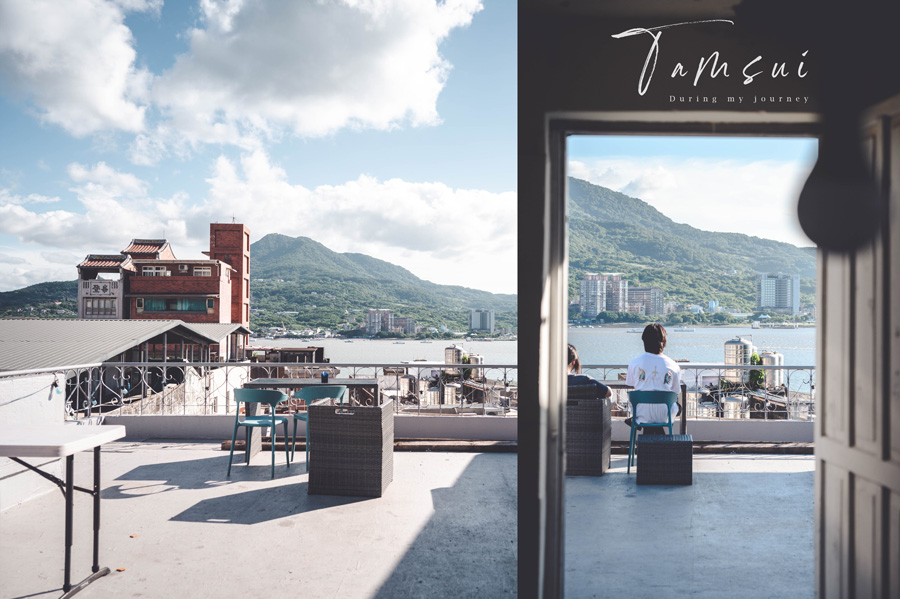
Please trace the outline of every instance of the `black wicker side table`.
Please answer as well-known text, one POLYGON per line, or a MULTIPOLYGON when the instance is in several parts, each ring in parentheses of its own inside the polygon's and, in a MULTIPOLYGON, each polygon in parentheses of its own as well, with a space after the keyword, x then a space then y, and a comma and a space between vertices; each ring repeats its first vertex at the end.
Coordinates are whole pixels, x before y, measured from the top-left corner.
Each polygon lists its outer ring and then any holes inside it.
POLYGON ((597 398, 596 386, 568 386, 568 397, 566 407, 566 475, 602 476, 608 469, 611 456, 611 419, 609 398, 597 398))
POLYGON ((378 407, 353 406, 313 405, 309 407, 309 420, 310 458, 308 488, 309 494, 381 497, 393 478, 394 411, 392 402, 387 402, 378 407))
POLYGON ((692 485, 692 435, 640 435, 637 450, 637 472, 636 483, 646 485, 692 485))

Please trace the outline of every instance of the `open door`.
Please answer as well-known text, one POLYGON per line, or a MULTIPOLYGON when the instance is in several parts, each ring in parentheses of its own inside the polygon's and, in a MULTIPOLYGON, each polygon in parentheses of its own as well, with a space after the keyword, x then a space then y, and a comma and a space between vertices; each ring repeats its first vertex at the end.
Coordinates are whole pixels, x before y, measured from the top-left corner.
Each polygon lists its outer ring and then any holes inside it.
MULTIPOLYGON (((817 394, 816 473, 817 597, 822 598, 840 597, 873 598, 900 597, 900 95, 870 110, 864 123, 863 144, 883 196, 883 228, 880 237, 855 253, 841 254, 819 251, 817 369, 820 386, 817 394)), ((847 209, 852 210, 852 201, 848 198, 847 209)))

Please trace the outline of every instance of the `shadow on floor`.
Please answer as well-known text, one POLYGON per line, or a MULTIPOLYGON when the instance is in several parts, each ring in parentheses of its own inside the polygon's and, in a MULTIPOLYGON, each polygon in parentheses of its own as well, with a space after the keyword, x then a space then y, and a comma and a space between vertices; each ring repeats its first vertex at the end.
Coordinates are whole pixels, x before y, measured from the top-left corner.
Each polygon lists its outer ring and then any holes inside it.
POLYGON ((234 524, 249 525, 286 518, 303 513, 366 501, 374 500, 365 498, 307 495, 307 481, 235 493, 213 498, 201 500, 189 508, 171 518, 171 521, 234 524))
POLYGON ((434 513, 375 596, 380 599, 443 597, 512 597, 516 596, 517 540, 516 455, 508 455, 508 466, 501 470, 502 481, 497 480, 497 455, 476 455, 453 486, 432 491, 434 513), (498 494, 498 486, 504 491, 498 494))
POLYGON ((810 598, 814 597, 814 471, 753 472, 743 471, 696 472, 691 486, 636 486, 635 473, 613 472, 600 478, 568 477, 566 481, 565 561, 565 585, 567 597, 664 597, 700 599, 777 597, 810 598))

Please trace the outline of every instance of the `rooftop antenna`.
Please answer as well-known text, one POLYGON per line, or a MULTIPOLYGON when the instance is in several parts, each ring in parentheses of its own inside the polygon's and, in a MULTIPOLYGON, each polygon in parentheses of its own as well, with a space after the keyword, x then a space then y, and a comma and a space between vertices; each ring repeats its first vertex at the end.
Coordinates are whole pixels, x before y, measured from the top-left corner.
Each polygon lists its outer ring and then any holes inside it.
POLYGON ((236 219, 234 213, 232 219, 233 224, 236 224, 236 219))

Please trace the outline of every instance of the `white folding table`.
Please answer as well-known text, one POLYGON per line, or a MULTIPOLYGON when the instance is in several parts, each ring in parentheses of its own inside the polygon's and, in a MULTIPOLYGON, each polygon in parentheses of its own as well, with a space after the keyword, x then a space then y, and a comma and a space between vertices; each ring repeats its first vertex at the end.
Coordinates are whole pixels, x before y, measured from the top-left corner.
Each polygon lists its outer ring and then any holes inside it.
POLYGON ((95 580, 109 573, 109 568, 99 568, 100 493, 100 445, 125 437, 125 427, 121 425, 91 425, 59 424, 44 426, 12 427, 0 425, 0 457, 7 457, 56 484, 65 493, 65 552, 63 598, 70 597, 95 580), (93 557, 92 574, 77 584, 73 586, 70 579, 74 497, 75 490, 93 495, 93 557), (90 449, 94 450, 94 479, 93 490, 74 485, 74 453, 90 449), (66 457, 66 472, 64 481, 22 460, 21 458, 60 458, 66 457))

